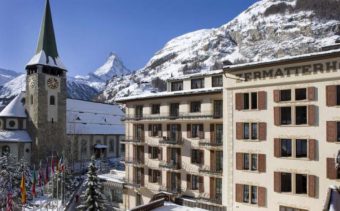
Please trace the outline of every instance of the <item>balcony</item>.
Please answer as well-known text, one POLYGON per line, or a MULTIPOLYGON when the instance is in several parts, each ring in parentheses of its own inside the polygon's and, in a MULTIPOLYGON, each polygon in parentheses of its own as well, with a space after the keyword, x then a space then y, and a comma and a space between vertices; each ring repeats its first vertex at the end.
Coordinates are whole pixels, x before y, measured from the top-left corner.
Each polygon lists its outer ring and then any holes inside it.
POLYGON ((161 168, 163 168, 171 170, 179 170, 181 169, 181 165, 180 162, 168 161, 160 161, 159 166, 161 168))
POLYGON ((137 180, 133 181, 129 181, 128 179, 124 179, 124 188, 140 188, 142 186, 141 181, 135 181, 137 180))
POLYGON ((199 169, 199 172, 203 174, 217 176, 221 177, 223 172, 223 169, 221 168, 213 168, 210 166, 203 165, 205 166, 201 166, 199 169))
POLYGON ((144 145, 145 143, 145 139, 142 137, 127 137, 121 141, 122 144, 131 143, 137 145, 144 145))
POLYGON ((222 196, 220 194, 216 194, 216 196, 214 197, 200 196, 198 200, 203 203, 206 202, 210 203, 217 204, 221 205, 222 203, 222 196))
POLYGON ((223 144, 222 139, 216 140, 206 140, 203 139, 199 140, 199 146, 207 148, 221 149, 223 148, 223 144))
POLYGON ((180 147, 183 143, 183 139, 181 137, 173 138, 167 137, 163 137, 159 142, 160 145, 169 145, 173 146, 178 145, 180 147))
POLYGON ((124 121, 131 121, 150 120, 167 120, 186 119, 211 119, 222 118, 222 113, 220 112, 210 112, 190 113, 184 112, 186 113, 174 113, 166 114, 146 115, 138 115, 140 116, 132 115, 127 115, 120 120, 124 121))
POLYGON ((124 159, 125 164, 130 165, 132 165, 136 167, 144 167, 145 164, 144 159, 143 157, 136 158, 132 157, 125 157, 125 161, 124 159))
POLYGON ((168 192, 174 194, 178 194, 182 193, 182 191, 181 187, 178 186, 170 187, 161 186, 159 189, 159 191, 168 192))

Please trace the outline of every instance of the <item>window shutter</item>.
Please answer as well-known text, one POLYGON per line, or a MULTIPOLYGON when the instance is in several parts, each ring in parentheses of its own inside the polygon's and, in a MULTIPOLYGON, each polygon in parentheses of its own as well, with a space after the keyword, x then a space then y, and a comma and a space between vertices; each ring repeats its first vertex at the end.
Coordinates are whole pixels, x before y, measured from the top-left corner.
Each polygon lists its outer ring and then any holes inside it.
POLYGON ((331 85, 326 87, 326 105, 329 106, 335 106, 336 104, 337 98, 336 93, 337 95, 337 90, 336 85, 331 85))
POLYGON ((204 137, 204 125, 202 124, 200 124, 199 129, 199 137, 200 139, 204 139, 205 135, 204 137))
POLYGON ((191 190, 191 175, 189 174, 187 174, 187 189, 190 190, 191 190))
POLYGON ((316 106, 314 105, 308 105, 308 125, 313 126, 311 125, 315 125, 316 121, 316 106))
POLYGON ((242 203, 243 201, 243 192, 244 186, 241 184, 236 184, 236 195, 235 193, 236 199, 235 198, 236 202, 238 202, 242 203))
POLYGON ((280 90, 274 90, 273 92, 274 98, 274 102, 279 103, 280 101, 280 90))
POLYGON ((315 139, 310 139, 308 142, 308 154, 309 160, 316 160, 316 159, 317 143, 315 139))
POLYGON ((199 178, 199 192, 202 193, 204 192, 204 178, 205 177, 201 176, 199 178))
POLYGON ((237 122, 236 125, 236 139, 241 140, 243 139, 243 132, 244 134, 243 127, 243 123, 239 122, 237 122))
POLYGON ((259 125, 259 140, 263 141, 266 140, 266 123, 262 122, 261 122, 257 125, 259 125))
POLYGON ((243 98, 243 93, 236 93, 236 103, 235 101, 236 106, 236 110, 243 110, 244 106, 243 103, 244 105, 243 98))
POLYGON ((335 159, 333 158, 327 158, 327 178, 330 179, 337 179, 337 171, 335 165, 335 159))
POLYGON ((326 125, 327 129, 327 142, 336 142, 337 140, 337 122, 335 121, 327 121, 326 125))
POLYGON ((167 177, 166 178, 166 185, 169 190, 171 187, 171 172, 166 172, 167 177))
POLYGON ((144 125, 145 124, 141 125, 141 130, 142 130, 141 134, 141 138, 144 143, 145 137, 144 125))
POLYGON ((171 148, 167 148, 167 162, 170 162, 171 160, 171 148))
POLYGON ((308 196, 311 197, 316 197, 316 187, 317 177, 313 175, 308 175, 308 196))
POLYGON ((214 177, 210 177, 210 199, 215 199, 215 192, 216 194, 215 187, 215 178, 214 177))
POLYGON ((192 137, 191 130, 191 124, 187 124, 187 138, 191 138, 192 137))
POLYGON ((264 154, 258 154, 258 171, 261 172, 266 172, 266 155, 264 154))
POLYGON ((263 207, 265 207, 266 203, 266 188, 262 187, 257 187, 258 191, 258 206, 263 207))
POLYGON ((210 143, 216 143, 215 136, 215 125, 214 124, 210 124, 210 143))
POLYGON ((279 172, 274 172, 274 191, 280 193, 281 191, 281 173, 279 172))
POLYGON ((216 170, 216 156, 215 151, 210 151, 210 159, 211 169, 209 169, 213 172, 217 171, 216 170))
POLYGON ((266 103, 267 105, 266 100, 266 93, 265 91, 261 91, 259 92, 258 93, 258 109, 261 110, 265 110, 266 108, 266 103))
POLYGON ((316 88, 314 87, 308 87, 307 90, 307 94, 309 102, 310 101, 314 101, 316 98, 316 88))
POLYGON ((163 152, 162 148, 159 148, 158 155, 158 159, 161 160, 162 160, 162 153, 163 155, 162 150, 163 152))
POLYGON ((170 138, 170 124, 167 124, 167 138, 170 138))
POLYGON ((279 138, 275 138, 274 141, 274 156, 278 158, 281 157, 281 142, 279 138))
POLYGON ((280 126, 281 124, 281 111, 280 107, 274 107, 274 123, 276 126, 280 126))
POLYGON ((244 165, 244 158, 243 153, 236 153, 236 169, 239 170, 243 170, 244 168, 243 163, 244 165))

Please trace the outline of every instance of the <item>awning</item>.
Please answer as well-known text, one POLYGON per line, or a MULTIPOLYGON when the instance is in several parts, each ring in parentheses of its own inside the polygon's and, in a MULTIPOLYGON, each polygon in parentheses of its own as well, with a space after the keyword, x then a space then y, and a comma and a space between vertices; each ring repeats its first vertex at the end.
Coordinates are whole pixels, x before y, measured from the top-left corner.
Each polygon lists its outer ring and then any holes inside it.
POLYGON ((104 149, 108 148, 107 145, 100 144, 96 144, 95 143, 94 148, 99 149, 104 149))

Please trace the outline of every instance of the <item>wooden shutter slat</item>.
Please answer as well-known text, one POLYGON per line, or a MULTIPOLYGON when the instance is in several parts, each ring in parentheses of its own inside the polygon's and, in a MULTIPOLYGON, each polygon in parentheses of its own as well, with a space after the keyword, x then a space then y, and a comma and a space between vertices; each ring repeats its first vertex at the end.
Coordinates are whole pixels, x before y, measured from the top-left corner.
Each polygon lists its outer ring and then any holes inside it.
POLYGON ((236 202, 238 202, 242 203, 243 201, 243 190, 244 192, 243 188, 244 188, 243 184, 236 184, 236 191, 235 198, 236 202))
POLYGON ((236 110, 243 110, 244 106, 244 102, 242 101, 244 101, 243 97, 243 93, 236 93, 236 97, 235 101, 236 99, 235 105, 236 103, 236 110))
POLYGON ((337 122, 335 121, 327 121, 326 125, 327 129, 327 142, 336 142, 337 140, 337 122))
POLYGON ((264 154, 258 154, 258 171, 261 172, 266 172, 266 155, 264 154))
POLYGON ((266 100, 266 93, 265 91, 261 91, 259 92, 258 93, 258 109, 261 110, 265 110, 266 108, 266 103, 267 105, 266 100))
POLYGON ((244 168, 243 163, 244 165, 244 157, 243 153, 236 153, 236 169, 239 170, 243 170, 244 168))
POLYGON ((214 177, 210 177, 210 197, 211 199, 215 199, 215 178, 214 177))
POLYGON ((210 157, 211 171, 214 172, 216 171, 216 156, 215 151, 210 151, 210 157))
POLYGON ((274 102, 279 103, 280 101, 280 90, 274 90, 273 93, 274 98, 274 102))
POLYGON ((191 130, 191 124, 187 124, 187 138, 191 138, 192 137, 191 130))
POLYGON ((171 188, 171 177, 170 179, 171 175, 171 172, 166 172, 167 178, 166 177, 166 182, 167 188, 171 188))
POLYGON ((329 85, 331 86, 326 86, 326 105, 329 106, 336 106, 337 96, 336 97, 337 93, 337 89, 336 85, 329 85))
POLYGON ((215 125, 214 124, 210 124, 210 141, 211 143, 215 143, 216 142, 215 137, 215 125))
POLYGON ((266 140, 266 125, 267 127, 266 123, 262 122, 260 122, 259 125, 259 140, 263 141, 266 140))
POLYGON ((337 171, 335 165, 335 159, 333 158, 327 158, 326 163, 327 161, 327 178, 330 179, 337 179, 337 171))
POLYGON ((308 154, 309 160, 314 160, 316 159, 317 143, 315 139, 310 139, 308 142, 308 154))
POLYGON ((316 88, 314 87, 308 87, 307 90, 307 96, 309 101, 314 101, 316 98, 316 88))
POLYGON ((313 126, 311 125, 315 125, 316 121, 316 106, 314 105, 308 105, 308 125, 313 126))
POLYGON ((199 192, 202 193, 204 192, 204 178, 205 177, 201 176, 199 178, 199 192))
POLYGON ((275 138, 274 141, 274 156, 278 158, 281 157, 281 142, 279 138, 275 138))
POLYGON ((316 188, 317 177, 313 175, 308 175, 308 196, 311 197, 316 197, 316 188))
POLYGON ((274 191, 280 193, 281 191, 281 173, 279 172, 274 172, 274 191))
POLYGON ((274 107, 274 123, 276 126, 280 126, 281 124, 281 111, 280 107, 274 107))
POLYGON ((263 207, 265 207, 266 203, 266 188, 262 187, 258 187, 258 206, 263 207))
POLYGON ((243 126, 243 123, 239 122, 237 122, 236 125, 236 139, 238 140, 242 140, 243 138, 243 132, 244 134, 243 128, 244 130, 243 126))

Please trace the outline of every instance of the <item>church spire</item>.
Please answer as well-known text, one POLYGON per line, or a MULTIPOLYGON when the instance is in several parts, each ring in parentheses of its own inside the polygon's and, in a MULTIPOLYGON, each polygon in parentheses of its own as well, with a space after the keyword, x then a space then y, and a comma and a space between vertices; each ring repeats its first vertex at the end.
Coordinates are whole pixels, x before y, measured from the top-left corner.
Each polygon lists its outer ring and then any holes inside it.
POLYGON ((27 65, 28 66, 36 65, 39 64, 48 66, 57 67, 61 69, 66 70, 66 69, 60 60, 58 53, 53 24, 52 17, 49 0, 46 0, 46 3, 45 10, 41 26, 41 28, 39 36, 38 44, 35 55, 30 61, 27 65))

